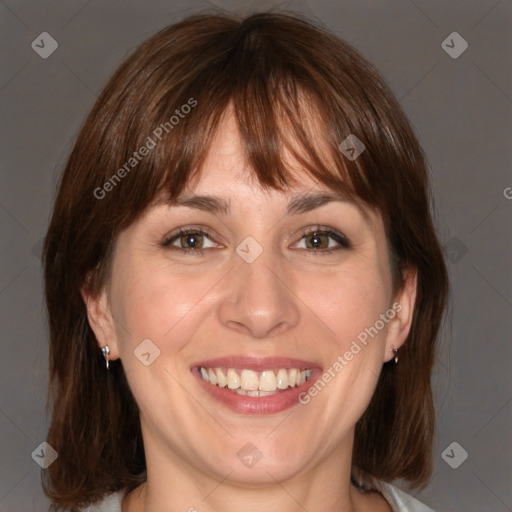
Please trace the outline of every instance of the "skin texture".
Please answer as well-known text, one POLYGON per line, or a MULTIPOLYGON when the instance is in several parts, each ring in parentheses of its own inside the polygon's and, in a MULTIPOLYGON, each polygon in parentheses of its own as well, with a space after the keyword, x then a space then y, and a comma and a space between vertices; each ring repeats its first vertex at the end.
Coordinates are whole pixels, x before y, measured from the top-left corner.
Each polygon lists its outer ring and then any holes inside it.
MULTIPOLYGON (((253 179, 243 155, 234 117, 226 111, 199 176, 189 184, 185 194, 209 194, 231 200, 231 213, 217 215, 183 206, 155 205, 117 237, 110 278, 103 291, 96 298, 83 291, 90 322, 100 346, 110 345, 110 359, 121 358, 140 411, 149 481, 128 495, 123 504, 123 511, 184 511, 193 507, 201 511, 258 510, 272 511, 321 510, 391 510, 380 494, 363 495, 349 484, 354 427, 370 401, 383 363, 393 358, 393 348, 400 348, 409 330, 415 298, 415 272, 408 272, 403 289, 393 296, 386 238, 381 216, 349 202, 332 202, 306 213, 286 215, 289 198, 305 192, 331 192, 296 168, 297 184, 283 192, 263 190, 253 179), (327 370, 359 334, 378 320, 397 301, 402 309, 307 406, 298 404, 282 412, 266 415, 239 414, 211 399, 190 370, 196 361, 226 356, 299 357, 327 370), (203 255, 184 253, 161 244, 180 227, 207 230, 212 240, 205 238, 203 255), (319 226, 344 233, 352 247, 333 251, 307 248, 302 232, 319 226), (150 338, 161 354, 150 366, 144 366, 132 353, 142 340, 150 338), (236 253, 236 246, 249 235, 264 249, 255 262, 248 264, 236 253), (249 468, 241 463, 236 454, 249 441, 263 454, 257 464, 249 468)), ((340 247, 335 240, 327 238, 330 247, 340 247)), ((173 245, 180 246, 179 236, 173 245)))

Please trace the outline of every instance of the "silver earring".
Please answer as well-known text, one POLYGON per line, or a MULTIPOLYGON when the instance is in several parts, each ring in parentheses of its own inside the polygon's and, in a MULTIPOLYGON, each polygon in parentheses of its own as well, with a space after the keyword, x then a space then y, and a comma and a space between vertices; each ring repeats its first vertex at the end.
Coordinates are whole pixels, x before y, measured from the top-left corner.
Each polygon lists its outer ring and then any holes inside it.
POLYGON ((394 361, 396 365, 398 362, 398 349, 392 349, 392 350, 394 354, 394 361))
POLYGON ((109 368, 109 358, 110 350, 108 345, 104 346, 106 347, 102 347, 102 352, 106 362, 106 367, 108 371, 109 368))

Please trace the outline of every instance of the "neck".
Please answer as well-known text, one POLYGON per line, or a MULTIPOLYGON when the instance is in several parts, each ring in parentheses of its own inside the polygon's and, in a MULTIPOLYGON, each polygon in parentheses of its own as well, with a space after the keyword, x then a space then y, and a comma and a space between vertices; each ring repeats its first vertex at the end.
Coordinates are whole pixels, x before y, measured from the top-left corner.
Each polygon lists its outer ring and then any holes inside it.
POLYGON ((304 471, 289 475, 285 478, 277 478, 268 470, 264 478, 260 476, 257 483, 246 484, 237 473, 240 468, 235 466, 223 476, 200 471, 182 458, 169 458, 169 453, 164 450, 146 450, 147 467, 147 481, 127 496, 123 504, 123 512, 233 512, 246 509, 250 503, 250 510, 256 512, 297 512, 297 510, 323 510, 327 512, 357 512, 365 510, 390 510, 383 499, 376 495, 369 496, 360 493, 350 482, 350 470, 352 440, 334 450, 318 464, 304 471))

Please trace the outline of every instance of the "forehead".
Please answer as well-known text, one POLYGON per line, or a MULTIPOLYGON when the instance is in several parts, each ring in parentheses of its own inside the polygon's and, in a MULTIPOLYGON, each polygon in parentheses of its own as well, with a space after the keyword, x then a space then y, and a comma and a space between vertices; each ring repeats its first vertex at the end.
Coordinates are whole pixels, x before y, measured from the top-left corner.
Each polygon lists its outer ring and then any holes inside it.
MULTIPOLYGON (((254 194, 283 194, 283 192, 269 189, 261 184, 252 170, 247 158, 247 142, 244 146, 235 115, 230 105, 223 114, 201 166, 190 178, 182 194, 185 195, 193 191, 196 194, 211 194, 214 190, 217 195, 229 195, 235 191, 239 193, 244 187, 254 194)), ((290 176, 290 182, 285 188, 284 195, 291 194, 300 191, 330 192, 329 188, 311 176, 299 163, 293 156, 287 147, 283 145, 280 149, 282 157, 290 176)), ((322 131, 317 128, 314 143, 325 157, 326 161, 330 159, 327 150, 323 147, 322 131)))
POLYGON ((218 215, 229 215, 242 209, 254 207, 275 206, 289 214, 300 214, 310 212, 322 206, 339 202, 352 205, 358 209, 368 223, 374 224, 376 212, 342 191, 332 190, 305 171, 289 152, 284 151, 283 158, 293 181, 282 190, 265 187, 259 182, 247 159, 235 117, 231 111, 227 111, 219 125, 200 169, 189 181, 180 194, 171 200, 164 196, 158 203, 173 207, 185 207, 218 215))

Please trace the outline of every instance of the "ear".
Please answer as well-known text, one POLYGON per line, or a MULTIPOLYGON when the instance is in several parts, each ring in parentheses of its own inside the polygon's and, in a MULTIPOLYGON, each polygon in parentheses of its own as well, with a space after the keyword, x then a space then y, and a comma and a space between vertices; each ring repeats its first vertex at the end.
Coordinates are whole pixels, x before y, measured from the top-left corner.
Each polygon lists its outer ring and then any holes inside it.
POLYGON ((102 348, 108 345, 110 350, 109 359, 114 360, 119 358, 119 352, 115 329, 115 324, 111 313, 105 286, 98 295, 93 295, 88 284, 84 284, 80 291, 86 307, 88 320, 89 324, 95 335, 99 348, 102 348))
POLYGON ((396 313, 394 318, 390 320, 386 340, 386 352, 384 358, 384 362, 391 360, 394 356, 394 351, 400 348, 405 341, 409 333, 411 327, 416 299, 417 285, 417 270, 414 268, 409 268, 404 273, 404 281, 403 285, 395 295, 393 304, 391 309, 396 313))

